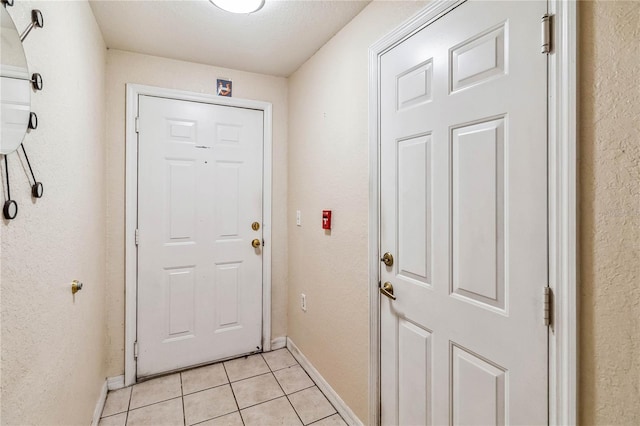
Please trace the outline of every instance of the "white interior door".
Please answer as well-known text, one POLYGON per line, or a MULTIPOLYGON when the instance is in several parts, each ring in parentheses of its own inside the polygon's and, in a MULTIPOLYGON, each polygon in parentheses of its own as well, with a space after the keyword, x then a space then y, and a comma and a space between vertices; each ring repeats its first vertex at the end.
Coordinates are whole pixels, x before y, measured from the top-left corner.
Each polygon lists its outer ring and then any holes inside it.
POLYGON ((468 2, 454 9, 381 56, 381 253, 388 252, 395 258, 392 266, 381 265, 381 282, 392 284, 396 300, 381 295, 381 423, 407 425, 463 425, 547 424, 547 330, 543 318, 543 292, 547 282, 547 118, 546 55, 540 54, 540 19, 546 11, 546 2, 468 2))
POLYGON ((138 216, 139 242, 138 248, 137 377, 143 377, 259 350, 262 346, 262 243, 263 111, 144 96, 139 96, 138 216), (253 239, 258 239, 260 247, 252 247, 253 239), (257 231, 252 228, 253 221, 261 225, 257 231))

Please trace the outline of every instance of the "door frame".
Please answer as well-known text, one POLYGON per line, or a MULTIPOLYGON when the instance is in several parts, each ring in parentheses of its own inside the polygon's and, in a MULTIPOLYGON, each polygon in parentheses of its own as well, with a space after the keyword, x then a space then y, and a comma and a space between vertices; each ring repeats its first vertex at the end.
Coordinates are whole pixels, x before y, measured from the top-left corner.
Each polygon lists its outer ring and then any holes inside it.
POLYGON ((264 244, 262 253, 263 257, 262 278, 262 351, 271 351, 271 276, 272 188, 272 104, 268 102, 227 97, 135 84, 126 84, 125 154, 125 387, 136 383, 136 363, 134 355, 134 346, 137 336, 137 247, 135 241, 138 213, 137 205, 138 195, 138 134, 136 130, 136 119, 138 115, 138 104, 140 95, 225 106, 244 108, 263 111, 263 236, 264 244))
MULTIPOLYGON (((549 330, 549 425, 576 425, 578 420, 578 309, 577 286, 578 273, 577 196, 577 34, 577 1, 548 0, 548 12, 552 17, 552 47, 548 64, 548 171, 549 193, 548 203, 549 237, 549 286, 553 292, 552 324, 549 330)), ((436 0, 370 47, 369 52, 369 143, 370 147, 369 224, 369 287, 370 319, 369 424, 380 425, 380 310, 378 289, 380 278, 380 158, 379 121, 380 60, 384 53, 464 2, 466 0, 436 0)))

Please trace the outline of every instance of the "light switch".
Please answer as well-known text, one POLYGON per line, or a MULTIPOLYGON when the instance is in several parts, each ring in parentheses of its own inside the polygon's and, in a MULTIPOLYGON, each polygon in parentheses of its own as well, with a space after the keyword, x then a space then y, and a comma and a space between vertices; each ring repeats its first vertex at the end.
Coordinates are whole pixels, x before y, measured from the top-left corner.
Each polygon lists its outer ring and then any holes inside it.
POLYGON ((298 210, 296 212, 296 224, 297 226, 301 226, 301 212, 302 211, 298 210))

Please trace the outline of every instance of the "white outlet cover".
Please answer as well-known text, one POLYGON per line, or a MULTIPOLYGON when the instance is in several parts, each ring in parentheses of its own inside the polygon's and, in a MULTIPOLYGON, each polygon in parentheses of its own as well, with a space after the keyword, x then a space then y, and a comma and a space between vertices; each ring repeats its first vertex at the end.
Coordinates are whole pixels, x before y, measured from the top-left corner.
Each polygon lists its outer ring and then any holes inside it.
POLYGON ((296 224, 297 226, 301 226, 301 212, 302 211, 298 210, 296 212, 296 224))

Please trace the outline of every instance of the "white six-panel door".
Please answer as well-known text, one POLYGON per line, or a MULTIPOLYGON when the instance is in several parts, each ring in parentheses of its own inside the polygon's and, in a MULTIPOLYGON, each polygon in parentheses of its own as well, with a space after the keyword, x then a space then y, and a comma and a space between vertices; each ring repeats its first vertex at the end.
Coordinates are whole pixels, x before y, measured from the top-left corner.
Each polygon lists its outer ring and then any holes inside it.
POLYGON ((252 230, 252 222, 262 223, 263 111, 144 96, 139 96, 138 216, 139 242, 138 248, 137 377, 143 377, 259 350, 262 345, 262 247, 253 248, 252 239, 262 240, 262 229, 252 230))
POLYGON ((543 319, 543 290, 547 283, 547 118, 546 56, 540 53, 540 19, 546 11, 546 2, 467 2, 462 4, 381 56, 381 253, 388 252, 395 258, 392 266, 381 265, 381 282, 392 284, 396 300, 381 295, 381 417, 384 425, 465 425, 546 424, 548 415, 547 364, 547 331, 543 319))

